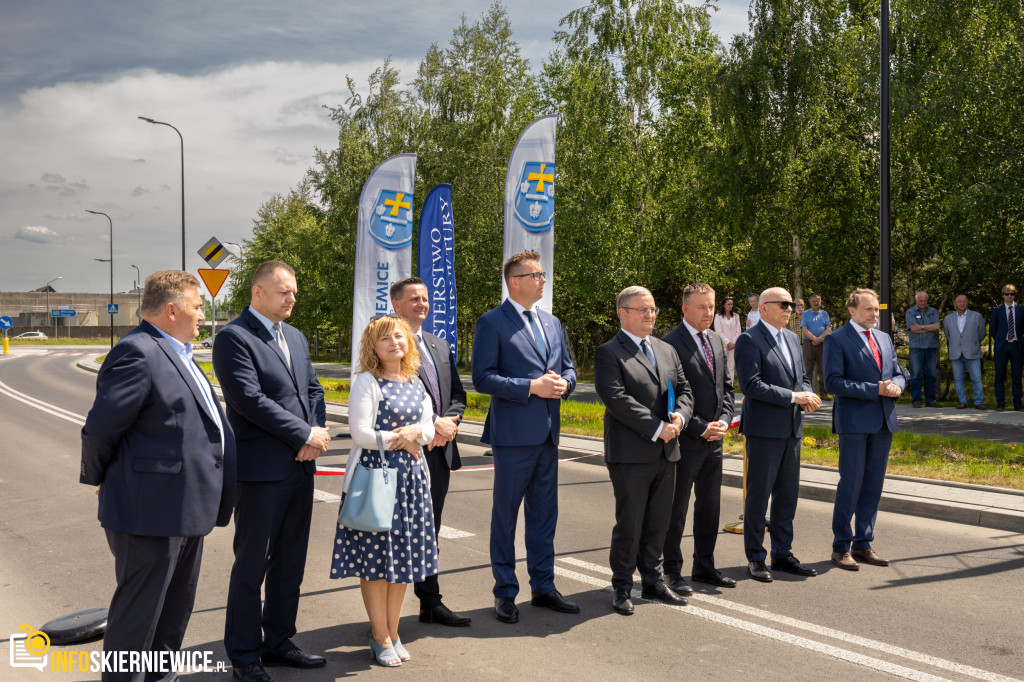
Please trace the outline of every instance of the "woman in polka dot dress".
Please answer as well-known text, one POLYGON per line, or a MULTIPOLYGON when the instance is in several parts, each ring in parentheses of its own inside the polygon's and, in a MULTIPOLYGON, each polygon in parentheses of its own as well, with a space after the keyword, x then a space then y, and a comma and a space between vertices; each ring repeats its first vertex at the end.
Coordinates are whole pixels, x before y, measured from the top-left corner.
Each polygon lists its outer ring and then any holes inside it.
POLYGON ((383 465, 398 469, 398 482, 391 531, 365 532, 337 526, 330 578, 359 577, 363 602, 371 623, 371 653, 383 666, 394 667, 411 658, 399 639, 398 626, 407 585, 438 572, 436 537, 427 467, 421 458, 421 447, 434 439, 432 405, 417 375, 419 360, 416 344, 410 342, 412 334, 403 319, 385 315, 371 320, 362 335, 358 374, 352 382, 349 399, 349 429, 354 444, 347 469, 353 471, 357 461, 370 468, 382 467, 382 454, 377 449, 377 433, 384 442, 383 465))

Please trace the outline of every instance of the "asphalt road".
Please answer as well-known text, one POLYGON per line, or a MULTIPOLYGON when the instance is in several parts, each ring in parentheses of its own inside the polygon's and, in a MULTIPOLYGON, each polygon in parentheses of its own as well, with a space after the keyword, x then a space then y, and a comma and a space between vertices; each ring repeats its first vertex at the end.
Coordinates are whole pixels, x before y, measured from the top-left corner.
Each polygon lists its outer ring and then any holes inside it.
MULTIPOLYGON (((831 506, 802 499, 796 518, 795 554, 822 574, 806 581, 781 575, 769 586, 746 579, 741 536, 720 534, 717 560, 724 572, 741 581, 735 590, 700 588, 687 608, 638 601, 637 614, 627 619, 611 612, 606 555, 614 515, 611 490, 604 468, 569 461, 560 467, 560 518, 556 546, 559 589, 584 609, 578 617, 530 607, 527 594, 520 595, 521 623, 509 627, 494 620, 487 546, 492 475, 481 448, 464 447, 465 469, 453 475, 441 546, 441 587, 448 605, 473 617, 471 628, 453 629, 417 623, 415 599, 407 598, 401 634, 414 659, 395 672, 372 665, 366 644, 368 628, 356 581, 327 578, 341 477, 320 476, 296 642, 305 650, 326 653, 328 666, 316 671, 271 670, 275 679, 316 682, 358 675, 462 680, 535 678, 560 679, 797 679, 1001 679, 1024 677, 1020 609, 1024 601, 1024 535, 892 514, 879 515, 877 549, 895 563, 888 569, 865 567, 857 574, 840 571, 829 564, 831 506)), ((113 563, 95 515, 94 489, 77 484, 80 426, 92 400, 95 376, 73 368, 77 357, 37 351, 0 357, 0 458, 0 626, 15 634, 23 622, 36 626, 69 610, 106 605, 113 588, 113 563)), ((226 661, 221 642, 228 573, 231 565, 231 529, 216 529, 207 539, 195 610, 186 638, 187 648, 212 652, 213 661, 226 661)), ((43 679, 44 672, 9 668, 9 643, 0 644, 0 679, 43 679)), ((742 504, 738 489, 723 488, 724 521, 736 517, 742 504)), ((337 437, 322 464, 343 466, 347 438, 337 437)), ((199 673, 194 679, 228 680, 227 674, 199 673)), ((83 675, 46 673, 52 679, 86 679, 83 675)), ((99 650, 100 641, 62 648, 99 650)), ((522 564, 519 578, 528 593, 526 569, 522 564)), ((343 437, 346 428, 336 424, 332 432, 343 437)), ((693 549, 684 538, 684 555, 693 549)))

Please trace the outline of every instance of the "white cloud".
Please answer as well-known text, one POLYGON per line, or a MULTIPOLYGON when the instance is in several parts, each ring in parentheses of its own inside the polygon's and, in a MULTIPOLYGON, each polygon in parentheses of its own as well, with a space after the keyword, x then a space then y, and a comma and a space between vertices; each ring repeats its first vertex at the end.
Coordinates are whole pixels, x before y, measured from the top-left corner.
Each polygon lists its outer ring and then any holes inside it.
MULTIPOLYGON (((134 277, 133 263, 147 272, 181 265, 181 173, 179 139, 172 129, 137 120, 138 114, 174 124, 184 137, 187 264, 190 270, 205 266, 195 251, 211 236, 236 243, 249 236, 258 207, 271 195, 286 192, 301 180, 317 148, 334 147, 338 131, 323 105, 340 106, 346 97, 345 77, 348 73, 364 89, 368 74, 380 66, 379 60, 345 64, 265 63, 238 66, 192 77, 142 70, 125 72, 100 82, 68 83, 22 92, 17 104, 0 108, 0 148, 5 149, 5 163, 0 166, 0 196, 4 196, 0 237, 29 240, 15 225, 34 225, 48 215, 71 221, 86 208, 108 212, 113 222, 116 289, 129 287, 134 277)), ((31 241, 49 243, 46 268, 64 276, 68 287, 82 291, 105 290, 105 274, 93 268, 92 258, 106 256, 108 227, 101 215, 90 225, 87 219, 66 238, 33 233, 31 241)), ((0 290, 14 289, 38 278, 40 267, 30 256, 31 245, 22 240, 0 273, 0 290)), ((405 83, 414 77, 417 61, 394 61, 405 83)))
POLYGON ((63 237, 56 232, 45 226, 23 226, 15 233, 14 238, 37 243, 46 244, 56 243, 63 241, 63 237))

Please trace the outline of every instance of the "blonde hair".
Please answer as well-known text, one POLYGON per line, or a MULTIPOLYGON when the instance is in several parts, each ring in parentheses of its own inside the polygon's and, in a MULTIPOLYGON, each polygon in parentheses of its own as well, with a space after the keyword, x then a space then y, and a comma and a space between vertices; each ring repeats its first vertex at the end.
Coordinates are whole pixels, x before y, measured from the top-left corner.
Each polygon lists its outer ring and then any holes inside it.
POLYGON ((401 317, 389 315, 370 320, 362 334, 357 372, 370 372, 376 378, 381 378, 383 366, 380 358, 375 349, 376 342, 393 332, 396 328, 405 334, 407 341, 407 351, 401 361, 400 372, 405 380, 417 374, 420 364, 419 352, 408 324, 401 317))

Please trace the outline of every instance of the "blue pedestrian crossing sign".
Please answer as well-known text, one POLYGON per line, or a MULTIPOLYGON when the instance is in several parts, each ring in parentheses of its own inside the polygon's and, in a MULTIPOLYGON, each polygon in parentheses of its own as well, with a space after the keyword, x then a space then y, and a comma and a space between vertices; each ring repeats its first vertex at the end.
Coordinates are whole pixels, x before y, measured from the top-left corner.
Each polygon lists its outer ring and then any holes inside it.
POLYGON ((109 314, 113 315, 118 313, 118 304, 108 304, 108 314, 109 314))

